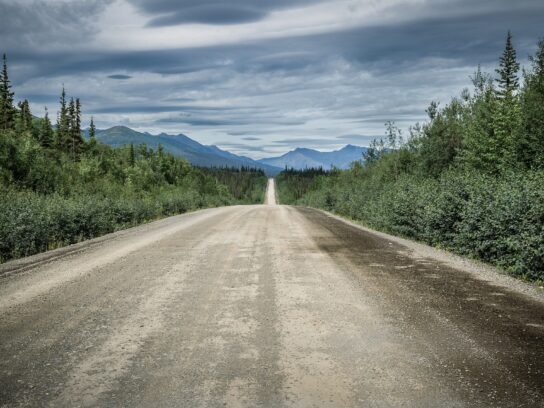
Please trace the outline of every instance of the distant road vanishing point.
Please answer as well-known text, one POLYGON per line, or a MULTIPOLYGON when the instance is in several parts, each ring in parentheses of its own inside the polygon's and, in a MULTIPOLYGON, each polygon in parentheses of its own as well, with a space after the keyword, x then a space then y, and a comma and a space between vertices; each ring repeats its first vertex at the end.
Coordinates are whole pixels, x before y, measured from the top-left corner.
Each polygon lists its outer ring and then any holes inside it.
POLYGON ((544 304, 538 294, 505 278, 489 281, 494 275, 430 249, 355 226, 318 210, 277 205, 273 179, 266 194, 266 205, 225 207, 189 213, 117 233, 64 250, 55 251, 0 266, 0 407, 355 407, 544 407, 544 304))

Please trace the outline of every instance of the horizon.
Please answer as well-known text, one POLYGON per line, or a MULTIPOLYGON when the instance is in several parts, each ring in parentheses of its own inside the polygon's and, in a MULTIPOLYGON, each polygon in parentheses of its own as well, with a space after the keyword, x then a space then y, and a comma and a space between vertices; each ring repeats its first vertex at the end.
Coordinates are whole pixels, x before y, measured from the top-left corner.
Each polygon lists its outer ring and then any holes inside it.
MULTIPOLYGON (((310 148, 302 146, 294 147, 284 153, 280 153, 275 156, 271 156, 263 157, 258 159, 253 157, 250 155, 246 156, 253 160, 258 161, 264 159, 268 159, 286 155, 289 153, 299 150, 312 150, 324 153, 337 152, 346 148, 350 147, 365 148, 369 146, 364 146, 356 145, 351 143, 347 143, 339 148, 332 149, 314 148, 310 148)), ((155 137, 166 136, 184 136, 189 138, 199 143, 199 141, 183 133, 172 134, 164 132, 158 133, 152 133, 145 131, 139 131, 128 126, 122 125, 117 125, 107 128, 96 128, 97 133, 106 131, 110 130, 114 128, 123 128, 127 129, 151 136, 155 137)), ((208 145, 202 144, 205 146, 222 148, 220 149, 224 150, 229 151, 228 149, 224 149, 217 145, 213 144, 208 145)), ((84 132, 88 132, 89 128, 87 127, 83 129, 84 132)), ((239 156, 245 156, 244 154, 239 156)))
POLYGON ((83 105, 83 124, 87 126, 92 115, 99 129, 122 125, 140 132, 185 134, 202 144, 215 145, 232 153, 257 159, 281 155, 299 146, 324 151, 336 150, 347 144, 367 147, 373 139, 383 137, 385 121, 394 121, 406 134, 409 126, 426 120, 425 110, 433 100, 444 105, 470 85, 470 77, 480 65, 484 71, 494 75, 507 31, 512 31, 520 62, 525 66, 540 37, 544 3, 530 0, 516 2, 483 0, 475 4, 466 0, 430 2, 426 1, 390 0, 382 2, 359 0, 302 0, 278 2, 239 0, 224 6, 215 2, 128 0, 59 1, 23 0, 13 4, 7 0, 0 0, 2 42, 0 51, 8 55, 11 77, 18 100, 27 98, 35 115, 42 116, 45 105, 54 116, 63 83, 69 96, 79 97, 83 105))

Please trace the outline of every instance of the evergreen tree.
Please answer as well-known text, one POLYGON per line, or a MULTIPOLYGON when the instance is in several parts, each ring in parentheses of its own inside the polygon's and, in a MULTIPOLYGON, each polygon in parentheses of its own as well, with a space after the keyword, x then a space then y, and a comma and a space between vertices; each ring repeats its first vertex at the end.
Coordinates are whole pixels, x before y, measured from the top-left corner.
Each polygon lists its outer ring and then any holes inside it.
POLYGON ((32 116, 28 100, 26 99, 18 103, 19 111, 18 117, 17 126, 19 133, 27 132, 32 131, 32 116))
POLYGON ((0 73, 0 129, 5 130, 13 129, 15 126, 15 109, 13 105, 13 98, 14 94, 11 90, 11 86, 8 74, 7 61, 6 53, 3 56, 3 67, 0 73))
POLYGON ((60 101, 60 111, 57 118, 57 146, 62 149, 66 149, 67 147, 69 136, 69 122, 68 111, 66 101, 66 93, 63 85, 60 101))
POLYGON ((68 121, 69 126, 68 127, 68 143, 67 147, 73 160, 75 159, 77 152, 76 140, 75 135, 77 118, 76 120, 76 106, 73 96, 69 102, 67 111, 68 121))
POLYGON ((511 32, 508 31, 505 48, 503 54, 500 58, 500 65, 496 72, 500 75, 497 79, 498 85, 498 93, 499 97, 505 97, 508 95, 512 95, 519 87, 518 73, 521 65, 517 61, 516 52, 513 46, 511 32))
POLYGON ((54 142, 54 132, 49 118, 48 113, 47 107, 45 107, 45 115, 40 129, 39 136, 39 140, 42 146, 48 148, 52 147, 54 142))
POLYGON ((77 138, 81 138, 81 106, 80 99, 76 98, 75 110, 74 127, 74 133, 79 137, 77 138))
POLYGON ((497 166, 496 159, 499 153, 500 147, 495 136, 495 131, 494 118, 497 102, 492 77, 488 74, 482 72, 480 66, 474 76, 471 78, 474 86, 474 95, 469 99, 467 112, 464 118, 464 125, 463 148, 461 152, 461 160, 463 164, 471 168, 486 172, 494 172, 497 166))
POLYGON ((95 147, 97 142, 96 139, 96 128, 94 123, 94 119, 92 116, 91 119, 89 129, 89 143, 91 148, 95 147))
POLYGON ((76 97, 74 108, 72 123, 71 131, 71 135, 73 150, 74 157, 79 155, 82 146, 84 142, 82 137, 81 130, 81 106, 80 99, 76 97))
POLYGON ((535 55, 530 58, 532 65, 532 70, 525 77, 525 85, 521 95, 521 124, 519 134, 517 140, 517 157, 524 167, 535 168, 544 168, 544 39, 538 43, 538 49, 535 55))
POLYGON ((512 37, 510 32, 508 32, 505 49, 500 59, 500 66, 497 72, 499 74, 497 95, 498 101, 494 115, 494 123, 496 142, 499 148, 498 153, 494 159, 497 163, 499 169, 505 169, 510 168, 516 163, 516 134, 519 130, 521 117, 521 111, 517 92, 519 88, 518 74, 520 66, 516 58, 516 52, 512 44, 512 37))

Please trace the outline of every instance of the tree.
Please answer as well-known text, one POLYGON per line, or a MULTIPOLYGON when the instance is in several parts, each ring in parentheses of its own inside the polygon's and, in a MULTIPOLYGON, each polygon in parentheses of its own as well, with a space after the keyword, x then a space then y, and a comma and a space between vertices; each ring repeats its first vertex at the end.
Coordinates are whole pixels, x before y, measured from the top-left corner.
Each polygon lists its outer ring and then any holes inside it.
POLYGON ((73 160, 75 159, 75 143, 73 135, 73 132, 75 124, 75 119, 76 111, 74 98, 72 97, 69 102, 67 110, 68 124, 67 135, 68 137, 66 141, 68 149, 73 160))
POLYGON ((461 160, 462 164, 471 168, 486 172, 495 172, 497 168, 496 158, 498 157, 501 147, 498 143, 495 133, 495 128, 494 119, 497 102, 496 93, 491 75, 482 72, 479 66, 477 70, 471 78, 474 86, 474 95, 469 99, 466 114, 464 118, 464 128, 463 143, 461 155, 461 160))
POLYGON ((81 133, 81 106, 80 99, 76 97, 73 113, 71 128, 71 137, 73 156, 74 158, 79 155, 82 146, 84 142, 81 133))
POLYGON ((92 116, 91 119, 89 127, 89 143, 91 148, 93 148, 95 147, 97 143, 96 138, 96 127, 94 123, 94 119, 92 116))
POLYGON ((68 127, 68 146, 72 159, 75 160, 79 155, 83 141, 81 134, 81 107, 80 100, 78 99, 71 98, 68 105, 67 114, 69 126, 68 127))
POLYGON ((130 166, 134 166, 135 164, 135 155, 134 144, 132 143, 130 144, 129 157, 129 164, 130 166))
POLYGON ((39 138, 40 144, 44 147, 49 148, 53 146, 54 142, 54 132, 49 118, 48 113, 47 107, 45 107, 45 114, 40 130, 39 134, 39 138))
POLYGON ((516 133, 519 129, 521 116, 521 112, 517 92, 519 88, 518 74, 520 66, 516 58, 516 52, 512 44, 512 34, 508 32, 505 48, 503 54, 500 59, 500 65, 496 72, 500 75, 497 79, 498 86, 497 93, 498 101, 494 115, 494 124, 496 141, 499 147, 498 156, 494 158, 498 164, 498 168, 503 170, 514 166, 516 161, 516 133))
POLYGON ((530 57, 532 65, 532 70, 525 75, 525 85, 521 93, 520 101, 521 109, 521 121, 520 130, 517 139, 517 144, 516 149, 518 160, 522 163, 524 167, 533 168, 544 168, 544 39, 538 43, 538 49, 535 55, 530 57))
POLYGON ((57 146, 62 149, 66 149, 68 144, 69 134, 69 122, 68 111, 66 101, 66 94, 64 86, 63 86, 60 99, 60 111, 57 118, 57 146))
POLYGON ((20 133, 32 131, 32 115, 30 109, 28 100, 26 99, 18 103, 19 111, 17 124, 18 130, 20 133))
POLYGON ((363 152, 363 160, 366 165, 370 164, 379 160, 385 151, 385 145, 383 139, 373 139, 365 152, 363 152))
POLYGON ((15 109, 13 105, 13 100, 14 94, 11 90, 11 86, 8 74, 7 61, 6 53, 3 56, 3 67, 0 73, 0 130, 6 130, 13 129, 15 125, 15 109))
POLYGON ((503 54, 500 58, 500 66, 496 71, 499 75, 496 81, 498 82, 498 93, 499 97, 506 97, 507 95, 511 95, 518 90, 519 86, 518 73, 521 65, 517 61, 516 52, 512 43, 512 35, 510 31, 508 31, 505 48, 503 54))
POLYGON ((426 112, 429 116, 430 120, 428 124, 424 125, 419 138, 417 142, 419 146, 419 159, 420 167, 424 174, 429 176, 436 177, 453 164, 457 157, 461 148, 463 135, 462 126, 462 118, 464 113, 465 107, 462 101, 458 99, 453 99, 451 103, 441 110, 438 107, 438 103, 432 102, 426 112))

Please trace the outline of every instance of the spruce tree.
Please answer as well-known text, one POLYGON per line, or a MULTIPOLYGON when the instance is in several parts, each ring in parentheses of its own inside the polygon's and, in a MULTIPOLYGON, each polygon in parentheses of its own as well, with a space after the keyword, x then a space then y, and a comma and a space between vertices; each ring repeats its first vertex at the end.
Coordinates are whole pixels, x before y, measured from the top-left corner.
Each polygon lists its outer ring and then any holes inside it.
POLYGON ((500 75, 497 79, 498 87, 497 93, 498 101, 494 115, 494 131, 496 139, 495 141, 497 146, 496 155, 493 159, 497 164, 497 170, 504 170, 513 167, 516 163, 516 134, 519 130, 521 117, 521 113, 519 99, 517 92, 519 88, 518 74, 520 66, 516 58, 516 52, 512 44, 512 34, 508 32, 505 48, 503 54, 500 58, 500 65, 496 72, 500 75))
POLYGON ((89 143, 91 147, 97 146, 96 145, 97 141, 96 140, 96 128, 94 123, 94 119, 92 116, 91 119, 89 129, 89 143))
POLYGON ((39 134, 39 138, 40 144, 44 147, 49 148, 53 146, 54 140, 54 132, 49 118, 48 113, 47 107, 45 107, 45 114, 40 130, 39 134))
POLYGON ((60 111, 57 118, 57 146, 62 149, 66 149, 69 137, 69 120, 67 107, 66 100, 66 94, 64 86, 63 86, 60 99, 60 111))
POLYGON ((75 107, 73 125, 72 134, 72 138, 75 150, 75 154, 78 155, 84 142, 82 137, 81 130, 81 106, 80 99, 76 97, 75 103, 75 107))
POLYGON ((8 73, 6 53, 3 56, 3 67, 0 73, 0 130, 7 130, 15 128, 15 109, 13 105, 13 98, 14 94, 11 90, 11 86, 8 73))
POLYGON ((517 91, 519 87, 518 73, 520 68, 520 65, 517 60, 516 53, 512 43, 512 35, 510 31, 508 31, 505 48, 503 54, 500 58, 500 65, 496 72, 500 75, 497 79, 498 85, 498 97, 506 97, 507 95, 511 95, 517 91))
POLYGON ((76 120, 76 110, 74 98, 72 97, 68 105, 67 114, 68 119, 67 146, 71 156, 74 161, 76 154, 76 144, 74 136, 74 131, 76 120))
POLYGON ((518 160, 522 163, 524 167, 544 169, 544 39, 538 43, 538 49, 535 55, 529 58, 532 64, 532 70, 525 75, 525 85, 521 93, 521 123, 519 135, 517 139, 517 152, 518 160))
POLYGON ((32 131, 32 116, 28 100, 25 99, 24 101, 18 103, 19 110, 18 119, 18 124, 17 128, 20 133, 32 131))
POLYGON ((471 78, 474 86, 474 93, 467 105, 468 111, 465 118, 465 130, 463 140, 463 146, 460 159, 466 166, 485 172, 496 172, 497 162, 496 162, 499 148, 495 134, 495 122, 494 120, 498 102, 492 76, 482 72, 479 66, 473 77, 471 78))

